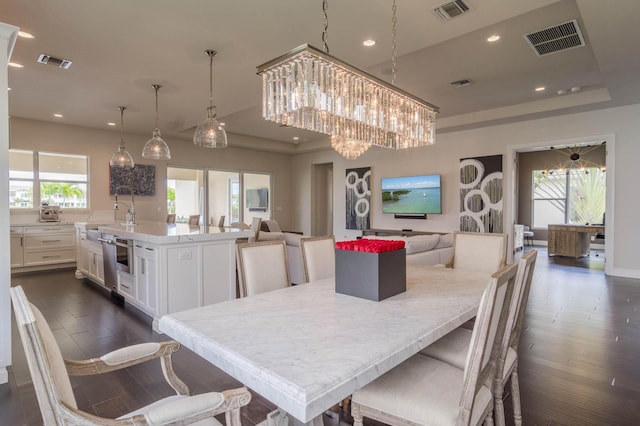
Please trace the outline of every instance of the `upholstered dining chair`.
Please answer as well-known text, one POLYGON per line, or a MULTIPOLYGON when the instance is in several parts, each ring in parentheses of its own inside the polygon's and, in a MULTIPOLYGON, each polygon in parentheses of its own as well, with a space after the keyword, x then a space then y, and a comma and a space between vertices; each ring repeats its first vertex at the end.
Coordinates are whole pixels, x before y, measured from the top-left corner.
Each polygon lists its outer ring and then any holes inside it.
POLYGON ((242 222, 233 222, 228 226, 231 228, 236 228, 246 230, 250 229, 250 226, 242 222))
POLYGON ((168 214, 167 217, 166 221, 168 224, 172 224, 175 223, 176 215, 177 214, 168 214))
POLYGON ((352 396, 352 414, 355 426, 363 426, 363 416, 394 425, 454 425, 458 426, 478 425, 486 421, 491 425, 493 406, 491 390, 487 386, 494 378, 497 358, 506 321, 517 270, 515 263, 503 267, 492 276, 482 296, 464 367, 461 369, 439 360, 419 354, 415 355, 357 391, 352 396))
POLYGON ((237 266, 238 272, 240 297, 245 297, 290 286, 289 270, 287 261, 285 240, 275 240, 273 241, 236 244, 237 256, 237 266))
POLYGON ((224 225, 226 217, 225 215, 221 215, 219 220, 218 223, 218 227, 224 227, 224 225))
POLYGON ((250 228, 253 233, 253 237, 250 237, 249 242, 256 242, 259 240, 260 228, 262 220, 261 218, 257 217, 253 217, 252 220, 252 224, 251 222, 250 228))
POLYGON ((335 240, 333 236, 325 236, 323 237, 313 237, 301 238, 300 241, 303 263, 305 282, 308 282, 335 277, 335 240))
MULTIPOLYGON (((538 251, 532 250, 523 256, 519 262, 515 286, 509 308, 509 314, 501 349, 499 354, 495 379, 492 388, 497 426, 505 426, 505 419, 503 401, 503 390, 510 377, 513 407, 514 423, 518 426, 522 425, 519 383, 517 371, 518 357, 518 348, 528 299, 538 251)), ((459 368, 463 368, 465 361, 464 354, 469 346, 471 339, 471 331, 461 327, 451 332, 420 352, 422 354, 448 363, 459 368)))
POLYGON ((176 341, 142 343, 117 350, 98 358, 80 361, 73 361, 64 359, 49 326, 41 312, 27 300, 22 287, 18 286, 10 290, 16 321, 26 356, 37 398, 45 425, 160 425, 173 424, 222 425, 213 416, 224 412, 227 425, 240 426, 240 408, 250 403, 251 395, 245 388, 189 396, 189 389, 174 373, 171 361, 172 353, 179 349, 180 345, 176 341), (69 376, 80 376, 106 373, 142 363, 160 357, 162 370, 165 378, 177 394, 155 402, 147 406, 115 419, 102 418, 78 409, 69 376))
POLYGON ((190 215, 188 221, 188 225, 191 226, 195 226, 199 225, 200 215, 190 215))
POLYGON ((486 233, 464 232, 455 231, 453 241, 453 253, 450 259, 444 266, 450 268, 478 271, 483 271, 488 273, 492 273, 505 265, 507 250, 507 235, 502 233, 486 233))

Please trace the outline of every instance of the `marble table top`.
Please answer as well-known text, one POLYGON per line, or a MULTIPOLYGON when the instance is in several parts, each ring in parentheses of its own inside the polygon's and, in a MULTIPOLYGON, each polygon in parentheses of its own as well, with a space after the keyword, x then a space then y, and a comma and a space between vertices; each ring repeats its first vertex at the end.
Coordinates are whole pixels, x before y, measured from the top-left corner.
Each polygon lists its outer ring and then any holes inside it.
POLYGON ((482 293, 489 281, 487 274, 452 269, 407 265, 407 291, 380 302, 335 293, 332 278, 163 316, 158 324, 161 330, 302 422, 308 422, 352 393, 475 316, 482 293))

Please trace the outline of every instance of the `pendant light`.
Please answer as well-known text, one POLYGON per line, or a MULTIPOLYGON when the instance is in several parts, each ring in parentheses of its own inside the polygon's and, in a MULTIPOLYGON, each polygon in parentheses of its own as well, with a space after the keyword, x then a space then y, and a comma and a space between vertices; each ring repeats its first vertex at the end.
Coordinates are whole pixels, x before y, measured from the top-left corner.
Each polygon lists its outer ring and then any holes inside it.
POLYGON ((193 139, 194 144, 199 147, 216 148, 224 148, 228 146, 226 131, 224 129, 216 119, 216 108, 213 104, 213 58, 218 53, 214 50, 206 50, 205 53, 210 57, 210 91, 209 106, 207 109, 207 116, 206 120, 199 124, 196 129, 193 139))
POLYGON ((162 86, 155 84, 151 86, 155 89, 155 98, 156 102, 155 107, 155 116, 156 126, 151 139, 147 141, 143 148, 142 157, 145 158, 157 160, 167 160, 171 159, 170 151, 165 141, 161 137, 161 133, 158 127, 158 91, 162 86))
POLYGON ((121 140, 117 150, 113 155, 110 161, 110 166, 117 167, 133 167, 134 163, 133 159, 130 153, 125 149, 124 130, 123 121, 124 111, 126 107, 120 105, 119 109, 121 113, 121 124, 120 128, 121 132, 121 140))

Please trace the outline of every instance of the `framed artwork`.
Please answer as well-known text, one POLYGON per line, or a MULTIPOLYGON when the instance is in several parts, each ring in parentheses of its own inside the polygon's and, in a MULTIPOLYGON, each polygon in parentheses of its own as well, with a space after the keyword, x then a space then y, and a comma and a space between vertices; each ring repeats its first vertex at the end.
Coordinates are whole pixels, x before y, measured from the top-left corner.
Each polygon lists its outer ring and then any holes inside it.
POLYGON ((155 166, 151 165, 142 165, 136 164, 133 168, 109 166, 110 177, 109 175, 110 195, 115 195, 130 194, 129 188, 133 188, 133 195, 155 195, 155 166))
POLYGON ((477 232, 499 233, 503 232, 503 186, 502 155, 460 159, 460 231, 477 232))
POLYGON ((346 169, 345 185, 346 199, 346 229, 361 230, 370 228, 370 183, 371 167, 364 167, 362 168, 346 169))

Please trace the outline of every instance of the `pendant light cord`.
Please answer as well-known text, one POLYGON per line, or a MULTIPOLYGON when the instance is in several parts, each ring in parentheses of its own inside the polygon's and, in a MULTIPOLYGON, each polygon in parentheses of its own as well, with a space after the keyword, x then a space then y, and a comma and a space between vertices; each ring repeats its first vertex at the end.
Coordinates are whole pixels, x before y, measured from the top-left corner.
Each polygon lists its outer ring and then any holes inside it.
POLYGON ((155 115, 156 129, 158 129, 158 90, 163 86, 157 85, 152 85, 152 86, 155 90, 155 115))
POLYGON ((210 108, 213 107, 213 59, 214 53, 211 51, 207 51, 208 54, 210 58, 210 104, 210 108))
POLYGON ((120 128, 121 132, 121 142, 120 146, 123 148, 125 147, 124 134, 124 126, 123 122, 124 110, 127 108, 122 106, 120 107, 119 107, 121 114, 121 124, 120 128))
POLYGON ((323 0, 322 8, 323 14, 323 25, 322 40, 323 44, 324 52, 328 54, 329 53, 328 40, 328 2, 327 0, 323 0))
POLYGON ((397 10, 396 1, 394 0, 392 7, 392 84, 394 85, 396 84, 397 66, 396 57, 397 33, 396 29, 397 19, 396 14, 397 10))

